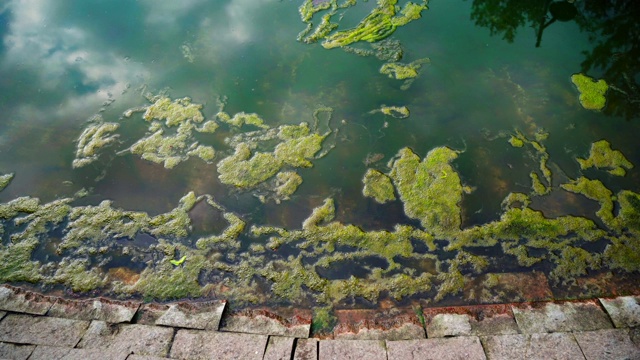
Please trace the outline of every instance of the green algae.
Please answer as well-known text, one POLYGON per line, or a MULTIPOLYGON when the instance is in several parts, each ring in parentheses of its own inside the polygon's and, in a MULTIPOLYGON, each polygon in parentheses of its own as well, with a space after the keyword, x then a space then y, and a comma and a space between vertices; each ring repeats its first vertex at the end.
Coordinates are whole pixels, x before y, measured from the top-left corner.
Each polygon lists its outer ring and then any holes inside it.
POLYGON ((39 244, 38 238, 30 237, 19 242, 10 244, 8 246, 0 245, 0 281, 5 282, 25 282, 36 283, 42 280, 43 276, 40 271, 40 263, 36 261, 32 261, 31 257, 32 253, 39 244))
POLYGON ((590 77, 580 73, 571 76, 571 80, 578 90, 580 94, 579 99, 581 104, 585 109, 592 110, 600 110, 605 107, 606 101, 605 95, 609 87, 605 80, 601 79, 597 81, 590 77))
POLYGON ((605 140, 602 140, 592 143, 590 150, 589 157, 585 159, 578 158, 576 159, 580 165, 581 169, 584 170, 594 167, 601 169, 609 169, 607 170, 611 175, 624 176, 626 173, 625 169, 629 170, 633 168, 633 164, 627 160, 625 156, 618 150, 613 150, 609 142, 605 140))
POLYGON ((627 190, 621 190, 616 196, 619 206, 619 210, 616 219, 616 224, 619 230, 625 229, 635 235, 640 237, 640 194, 627 190))
POLYGON ((382 74, 388 75, 388 77, 398 80, 405 80, 404 84, 401 87, 402 90, 407 90, 415 79, 419 76, 422 65, 430 63, 430 58, 421 58, 423 59, 418 59, 408 64, 405 64, 397 62, 391 62, 383 64, 379 71, 382 74))
POLYGON ((623 270, 627 272, 633 272, 640 271, 640 237, 635 235, 633 236, 619 236, 621 237, 611 239, 611 244, 608 244, 603 255, 609 268, 623 270))
POLYGON ((332 307, 318 307, 313 310, 313 313, 311 327, 311 333, 314 335, 324 333, 331 333, 337 323, 337 318, 333 314, 332 307))
POLYGON ((5 187, 9 185, 15 174, 13 173, 8 173, 10 174, 0 175, 0 191, 2 191, 5 187))
POLYGON ((552 256, 552 261, 556 262, 556 266, 549 274, 551 279, 557 282, 561 281, 565 284, 572 281, 576 278, 587 274, 589 270, 598 270, 601 266, 601 256, 597 254, 593 254, 581 248, 569 246, 562 249, 561 253, 557 256, 552 256))
POLYGON ((302 177, 295 172, 291 171, 287 171, 278 173, 276 177, 276 182, 275 191, 277 196, 276 201, 278 203, 283 200, 288 200, 302 183, 303 181, 302 177))
POLYGON ((410 113, 409 109, 405 106, 387 106, 383 105, 378 109, 373 110, 368 113, 370 114, 381 113, 385 115, 392 116, 392 117, 400 119, 409 117, 410 113))
POLYGON ((439 263, 439 266, 437 278, 441 283, 438 287, 438 292, 434 300, 439 301, 448 295, 455 295, 459 293, 463 290, 465 283, 469 277, 462 274, 462 268, 466 266, 470 268, 474 273, 478 274, 489 264, 485 257, 475 255, 461 251, 456 256, 456 257, 448 261, 439 263), (442 267, 445 263, 449 266, 446 270, 442 267))
POLYGON ((236 146, 234 154, 222 160, 217 164, 218 176, 222 183, 236 186, 242 188, 252 188, 272 177, 280 170, 282 163, 273 154, 269 153, 258 152, 252 155, 251 150, 247 144, 242 143, 236 146))
POLYGON ((461 221, 461 214, 460 203, 462 199, 462 185, 458 174, 449 163, 458 157, 458 152, 447 147, 439 147, 430 151, 422 161, 411 149, 405 148, 400 151, 392 164, 392 169, 389 176, 393 181, 401 200, 403 201, 405 214, 411 218, 418 219, 426 230, 438 236, 444 236, 460 229, 461 221))
POLYGON ((181 99, 177 99, 172 102, 170 98, 162 96, 157 96, 159 97, 152 98, 153 104, 148 107, 147 108, 143 116, 146 121, 152 121, 156 119, 160 120, 164 120, 167 127, 172 127, 191 122, 200 123, 205 119, 201 112, 202 105, 191 103, 191 99, 187 97, 181 99))
POLYGON ((103 287, 107 282, 105 274, 95 267, 91 267, 88 260, 82 259, 68 260, 70 261, 65 260, 60 263, 57 270, 49 282, 54 283, 61 283, 68 286, 75 292, 80 292, 84 293, 103 287))
POLYGON ((535 141, 528 138, 521 132, 516 129, 516 134, 510 137, 509 142, 513 147, 520 148, 525 145, 529 145, 536 151, 539 164, 539 169, 542 174, 546 184, 542 182, 538 174, 534 172, 529 173, 532 181, 532 195, 541 196, 550 193, 552 189, 552 173, 547 163, 550 157, 545 146, 540 143, 548 138, 548 133, 545 132, 539 129, 534 135, 535 141))
POLYGON ((72 163, 72 168, 79 168, 87 165, 97 160, 99 156, 97 151, 117 141, 119 134, 111 134, 119 128, 119 123, 107 123, 103 122, 101 117, 97 117, 92 124, 85 128, 77 140, 77 146, 75 156, 75 158, 72 163))
POLYGON ((366 197, 371 197, 377 202, 382 204, 396 199, 394 192, 394 188, 389 177, 386 175, 374 169, 368 169, 362 181, 364 183, 363 194, 366 197))
POLYGON ((268 125, 264 124, 264 120, 258 115, 254 113, 250 113, 248 114, 243 112, 237 113, 232 117, 228 114, 220 110, 216 116, 219 121, 237 127, 241 127, 244 125, 250 125, 258 127, 263 129, 267 129, 270 127, 268 125))
POLYGON ((359 41, 376 42, 384 39, 394 33, 397 28, 421 17, 421 12, 427 8, 426 2, 420 5, 409 2, 405 4, 404 8, 397 14, 396 6, 397 0, 378 0, 377 5, 355 28, 341 31, 337 31, 327 36, 322 44, 324 48, 329 49, 339 47, 343 47, 359 41))
POLYGON ((615 227, 613 211, 614 209, 613 196, 612 198, 613 193, 607 188, 604 185, 600 180, 591 180, 584 177, 581 177, 566 184, 562 184, 561 187, 566 190, 574 193, 581 194, 590 199, 597 201, 601 207, 595 214, 609 227, 615 227))
POLYGON ((322 135, 315 133, 308 135, 308 129, 307 125, 303 123, 304 125, 301 124, 304 130, 296 136, 290 136, 281 130, 278 135, 278 136, 284 141, 277 145, 274 151, 275 158, 285 164, 295 167, 311 167, 313 164, 308 160, 313 158, 322 148, 322 143, 328 134, 322 135))
POLYGON ((519 148, 524 146, 524 141, 521 139, 517 137, 513 136, 511 136, 509 140, 509 143, 514 147, 519 148))
POLYGON ((532 195, 542 196, 550 192, 551 189, 545 186, 540 180, 537 173, 531 171, 530 176, 532 183, 532 191, 533 191, 532 195))

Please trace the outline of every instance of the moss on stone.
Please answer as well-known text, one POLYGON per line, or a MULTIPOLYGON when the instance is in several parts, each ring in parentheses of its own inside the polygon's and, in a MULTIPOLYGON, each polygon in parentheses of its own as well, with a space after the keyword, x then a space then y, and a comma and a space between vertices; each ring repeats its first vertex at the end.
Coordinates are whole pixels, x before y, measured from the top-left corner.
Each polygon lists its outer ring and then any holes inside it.
POLYGON ((333 311, 331 307, 316 307, 313 311, 311 326, 311 331, 312 335, 328 333, 331 333, 337 323, 337 318, 333 315, 333 311))
POLYGON ((580 165, 581 169, 585 170, 591 167, 595 167, 599 169, 609 169, 608 172, 613 175, 622 176, 626 174, 625 167, 627 170, 633 168, 633 164, 627 160, 625 156, 620 151, 612 149, 610 143, 605 140, 600 140, 592 144, 590 150, 589 157, 585 159, 578 158, 576 159, 580 165))
POLYGON ((580 94, 579 98, 580 102, 585 109, 594 110, 600 110, 605 107, 606 100, 605 95, 609 87, 605 80, 601 79, 597 81, 590 77, 580 73, 571 76, 571 80, 578 90, 580 94))
POLYGON ((461 219, 460 203, 462 199, 462 185, 458 174, 450 164, 459 154, 455 151, 446 147, 440 147, 432 150, 427 154, 423 161, 407 147, 399 151, 396 161, 393 161, 390 177, 393 181, 403 203, 405 214, 410 217, 420 220, 423 227, 437 236, 444 236, 460 229, 461 219))
POLYGON ((560 254, 551 258, 556 264, 556 266, 550 274, 550 278, 555 281, 565 283, 572 281, 577 277, 586 275, 588 270, 594 270, 599 269, 601 265, 600 256, 596 254, 592 254, 584 249, 576 247, 569 246, 563 248, 560 254))
POLYGON ((374 169, 368 169, 362 181, 364 182, 363 195, 366 197, 371 197, 377 202, 382 204, 386 202, 395 200, 394 188, 389 177, 386 175, 374 169))
POLYGON ((107 281, 105 274, 99 269, 95 267, 91 267, 88 260, 84 259, 75 259, 71 260, 64 260, 58 264, 58 268, 54 276, 48 281, 52 283, 59 283, 67 285, 75 292, 80 292, 84 293, 103 287, 107 281))
POLYGON ((44 278, 40 271, 40 263, 31 259, 31 255, 39 243, 37 237, 30 237, 22 241, 4 246, 0 244, 0 282, 18 282, 23 281, 33 283, 41 281, 44 278))

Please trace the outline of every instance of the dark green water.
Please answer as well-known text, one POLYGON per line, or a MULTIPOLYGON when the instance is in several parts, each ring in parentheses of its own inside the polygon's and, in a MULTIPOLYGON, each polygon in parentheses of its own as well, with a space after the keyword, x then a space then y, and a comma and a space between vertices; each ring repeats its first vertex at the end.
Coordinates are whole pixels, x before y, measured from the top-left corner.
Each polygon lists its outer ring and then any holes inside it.
MULTIPOLYGON (((88 195, 72 202, 73 206, 96 205, 107 198, 115 208, 155 215, 173 210, 185 193, 210 194, 226 212, 238 215, 246 224, 236 249, 219 248, 187 256, 187 264, 195 255, 240 266, 252 244, 267 244, 267 237, 253 237, 249 230, 251 225, 266 225, 295 230, 326 197, 335 200, 335 221, 369 230, 392 230, 397 223, 422 228, 419 220, 404 214, 402 201, 380 204, 362 195, 362 178, 369 167, 388 173, 387 162, 406 146, 422 158, 432 149, 445 146, 462 152, 452 164, 461 181, 475 190, 462 196, 460 213, 462 230, 501 219, 501 201, 511 192, 531 193, 530 172, 539 169, 539 159, 532 147, 514 148, 507 141, 518 130, 531 140, 537 131, 549 132, 544 144, 553 176, 549 195, 531 196, 532 208, 551 218, 569 215, 589 218, 604 229, 597 202, 562 190, 559 186, 583 175, 600 181, 615 194, 620 190, 640 191, 640 174, 635 167, 621 177, 593 169, 581 170, 575 157, 588 158, 591 143, 605 138, 634 165, 640 164, 639 91, 640 28, 636 22, 640 7, 632 1, 577 1, 569 7, 577 12, 564 21, 554 21, 549 5, 569 2, 528 1, 432 0, 420 18, 398 28, 390 38, 399 41, 404 51, 402 64, 429 57, 410 87, 379 72, 383 60, 296 41, 297 34, 305 28, 298 11, 300 1, 246 0, 161 2, 157 1, 12 1, 0 5, 0 174, 16 174, 0 195, 1 204, 23 196, 38 197, 41 205, 88 189, 88 195), (325 146, 336 145, 323 157, 312 161, 314 167, 295 169, 304 181, 288 201, 261 203, 256 196, 269 189, 241 190, 220 182, 215 164, 234 152, 224 139, 256 128, 223 126, 213 134, 194 134, 194 139, 217 150, 216 159, 209 164, 193 156, 170 170, 125 151, 148 130, 140 112, 126 119, 125 110, 151 105, 143 94, 163 94, 173 99, 187 97, 201 105, 205 119, 215 119, 218 98, 226 98, 225 113, 257 113, 272 129, 284 124, 314 123, 313 111, 322 106, 333 108, 325 146), (78 137, 97 113, 107 122, 120 123, 118 141, 101 150, 98 160, 84 167, 72 169, 78 137), (607 93, 607 104, 601 112, 582 108, 570 75, 581 72, 612 85, 607 93), (406 106, 411 112, 406 120, 371 112, 383 106, 406 106), (366 157, 377 153, 379 160, 366 165, 366 157)), ((73 286, 73 281, 58 275, 52 261, 81 259, 105 281, 89 290, 124 296, 150 295, 140 288, 114 288, 111 283, 122 280, 108 270, 127 267, 138 273, 161 262, 163 251, 145 250, 160 239, 140 231, 134 239, 103 239, 87 246, 106 250, 54 251, 56 245, 65 234, 68 219, 48 226, 49 234, 38 233, 38 247, 30 255, 43 277, 35 281, 48 288, 73 286), (135 249, 123 255, 123 245, 135 249)), ((449 238, 436 236, 437 250, 428 250, 413 238, 413 252, 434 255, 428 259, 410 256, 398 260, 398 269, 388 269, 388 258, 367 252, 312 271, 327 279, 368 278, 376 268, 388 271, 380 276, 434 274, 433 289, 441 285, 434 279, 457 253, 444 250, 449 238), (433 265, 436 260, 444 263, 439 271, 433 265)), ((282 296, 272 294, 273 277, 255 272, 245 279, 238 269, 223 271, 219 265, 195 267, 198 286, 219 282, 240 290, 228 296, 256 302, 282 302, 282 296)), ((478 273, 465 268, 462 275, 554 269, 559 249, 551 250, 533 267, 520 266, 497 246, 482 250, 472 247, 465 250, 488 259, 490 265, 478 273)), ((193 225, 188 236, 164 236, 165 241, 195 249, 195 240, 207 234, 220 233, 226 226, 222 213, 200 202, 189 213, 193 225)), ((252 259, 251 266, 269 268, 268 263, 298 256, 309 271, 322 255, 302 253, 297 241, 252 259)), ((372 0, 336 12, 332 19, 343 30, 355 26, 378 5, 372 0)), ((634 239, 634 232, 627 229, 598 236, 600 242, 575 245, 597 256, 616 238, 634 239)), ((12 217, 4 219, 0 257, 10 263, 12 231, 21 230, 12 217)), ((342 297, 317 298, 319 291, 303 281, 302 289, 316 295, 290 298, 335 303, 342 297)), ((33 281, 32 276, 13 276, 21 270, 5 265, 0 280, 33 281)), ((571 278, 609 269, 605 256, 571 278)), ((358 246, 342 244, 335 253, 355 253, 358 246)), ((630 251, 640 247, 636 239, 624 242, 630 251)), ((177 293, 183 296, 202 296, 191 290, 177 293)), ((370 44, 361 42, 352 46, 370 50, 370 44)), ((429 293, 409 290, 403 296, 429 293)), ((177 260, 185 250, 177 249, 173 256, 177 260)), ((313 18, 314 26, 320 21, 321 12, 313 18)), ((451 295, 465 302, 461 293, 451 295)))

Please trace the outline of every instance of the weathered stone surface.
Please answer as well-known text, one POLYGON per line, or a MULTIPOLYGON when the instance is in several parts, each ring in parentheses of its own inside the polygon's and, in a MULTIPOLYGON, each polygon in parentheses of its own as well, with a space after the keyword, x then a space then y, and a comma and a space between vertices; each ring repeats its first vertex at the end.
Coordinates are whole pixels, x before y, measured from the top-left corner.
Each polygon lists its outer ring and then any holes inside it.
POLYGON ((2 285, 0 288, 0 310, 39 315, 43 315, 46 314, 56 300, 56 298, 46 296, 8 285, 2 285))
POLYGON ((290 360, 292 355, 295 338, 291 337, 270 336, 268 342, 266 350, 264 355, 263 360, 290 360))
POLYGON ((607 315, 598 305, 595 301, 584 301, 580 302, 554 303, 547 303, 539 307, 532 307, 531 305, 523 304, 513 307, 513 312, 517 323, 521 332, 527 334, 553 332, 586 331, 611 328, 613 327, 607 315))
POLYGON ((113 360, 124 360, 128 358, 129 353, 122 350, 115 351, 111 349, 83 349, 49 346, 37 346, 28 360, 85 360, 90 359, 113 360))
POLYGON ((625 296, 612 299, 599 298, 600 301, 609 315, 616 328, 629 327, 633 327, 640 326, 640 296, 625 296))
POLYGON ((319 343, 319 349, 318 356, 319 360, 332 359, 352 359, 383 360, 387 360, 387 355, 384 341, 380 340, 321 340, 319 343))
POLYGON ((418 340, 386 341, 388 359, 419 360, 485 360, 486 358, 482 346, 478 337, 472 336, 467 337, 437 338, 430 339, 418 340))
POLYGON ((640 347, 640 327, 630 329, 629 334, 632 341, 637 347, 640 347))
POLYGON ((0 359, 22 360, 26 360, 31 355, 36 345, 26 345, 6 343, 0 342, 0 359))
POLYGON ((162 357, 149 356, 130 354, 127 358, 127 360, 165 360, 168 358, 162 357))
POLYGON ((151 303, 147 303, 140 306, 134 318, 134 322, 138 324, 149 325, 155 325, 156 321, 169 310, 170 306, 166 304, 151 303))
POLYGON ((244 310, 230 314, 224 318, 220 326, 221 331, 237 332, 242 333, 285 336, 300 338, 307 338, 310 332, 311 322, 310 313, 300 314, 295 314, 290 318, 286 318, 272 311, 266 310, 244 310))
POLYGON ((174 339, 170 354, 170 358, 187 359, 262 359, 267 343, 268 337, 264 335, 246 334, 193 330, 179 330, 174 339))
POLYGON ((512 313, 508 314, 502 313, 504 314, 495 314, 477 320, 474 318, 470 319, 471 328, 472 328, 471 334, 478 336, 496 335, 517 334, 519 333, 519 328, 512 313))
POLYGON ((6 312, 2 311, 0 311, 0 320, 2 320, 6 314, 6 312))
POLYGON ((553 299, 553 294, 546 277, 543 272, 534 272, 530 273, 493 273, 478 277, 465 283, 464 291, 464 299, 482 304, 489 304, 528 301, 544 301, 553 299), (486 281, 488 276, 492 276, 492 281, 488 285, 486 281))
POLYGON ((472 330, 469 317, 467 315, 453 314, 437 314, 429 321, 426 327, 427 335, 428 338, 432 338, 454 336, 466 336, 470 335, 472 330))
POLYGON ((334 312, 337 319, 337 324, 334 330, 333 335, 335 339, 350 340, 394 340, 425 339, 425 332, 414 310, 410 309, 401 309, 393 308, 387 311, 357 309, 359 310, 338 310, 334 312))
POLYGON ((27 344, 43 345, 64 346, 72 347, 76 345, 89 326, 89 322, 85 321, 47 317, 36 317, 28 315, 18 314, 8 314, 0 323, 0 341, 27 344))
POLYGON ((318 359, 318 340, 314 338, 307 339, 297 339, 294 354, 293 360, 314 360, 318 359))
POLYGON ((631 340, 629 334, 629 329, 609 329, 605 330, 582 332, 577 332, 573 334, 587 360, 631 359, 640 359, 640 347, 636 346, 631 340))
POLYGON ((115 351, 123 351, 139 355, 166 356, 168 353, 170 344, 174 330, 169 328, 136 324, 122 324, 112 325, 102 321, 93 321, 86 333, 78 345, 78 348, 97 349, 107 349, 115 351))
POLYGON ((58 298, 48 312, 48 316, 67 318, 79 320, 100 320, 112 323, 130 322, 133 317, 140 306, 140 302, 128 301, 120 301, 103 298, 82 300, 73 300, 58 298))
POLYGON ((497 360, 528 359, 526 360, 570 359, 585 360, 577 343, 571 334, 567 333, 555 333, 551 334, 531 334, 501 335, 485 337, 481 338, 488 359, 497 360))
POLYGON ((427 327, 427 332, 429 337, 437 337, 457 335, 474 335, 479 336, 505 334, 518 334, 519 330, 512 311, 510 304, 492 304, 490 305, 478 305, 451 307, 429 308, 422 309, 427 327), (457 328, 453 327, 442 327, 442 314, 451 315, 456 315, 451 317, 452 321, 458 321, 457 328), (468 330, 467 322, 470 327, 470 333, 468 330))
POLYGON ((192 302, 182 302, 175 304, 170 304, 168 309, 155 322, 156 325, 161 325, 185 328, 197 329, 218 330, 219 325, 224 309, 226 305, 226 301, 220 301, 192 302))

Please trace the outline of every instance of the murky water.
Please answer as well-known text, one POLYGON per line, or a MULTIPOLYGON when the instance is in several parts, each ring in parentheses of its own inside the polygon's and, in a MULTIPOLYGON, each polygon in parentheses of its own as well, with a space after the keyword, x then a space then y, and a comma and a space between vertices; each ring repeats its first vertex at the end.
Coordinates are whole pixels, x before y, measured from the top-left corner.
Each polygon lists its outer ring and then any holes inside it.
MULTIPOLYGON (((389 38, 351 43, 347 50, 323 48, 324 37, 311 45, 295 39, 308 25, 300 19, 300 1, 247 0, 159 2, 155 1, 10 1, 0 4, 0 175, 14 174, 0 194, 1 211, 0 281, 36 283, 43 287, 160 299, 207 296, 259 303, 375 304, 379 298, 421 296, 458 302, 475 301, 454 282, 469 283, 488 274, 543 271, 555 286, 570 288, 580 277, 611 271, 615 277, 638 273, 640 259, 619 255, 640 251, 637 197, 619 191, 640 192, 640 174, 635 166, 619 177, 595 167, 582 169, 575 158, 588 158, 592 143, 605 139, 632 164, 640 165, 638 67, 638 6, 632 1, 531 1, 521 7, 520 1, 431 1, 418 18, 397 27, 389 38), (167 136, 180 133, 160 116, 143 119, 146 110, 163 96, 172 101, 186 97, 202 107, 203 121, 189 120, 188 140, 165 150, 181 159, 174 167, 133 150, 137 142, 162 129, 167 136), (274 153, 279 165, 272 175, 251 186, 236 186, 222 177, 220 162, 233 155, 240 138, 255 153, 274 153), (509 193, 528 194, 528 209, 540 211, 546 218, 571 222, 582 216, 594 222, 552 231, 531 219, 514 232, 486 230, 485 223, 516 227, 505 215, 522 204, 502 205, 509 193), (405 179, 397 176, 400 149, 409 148, 422 160, 433 149, 452 148, 457 157, 426 170, 431 180, 403 191, 405 179), (305 166, 278 155, 277 146, 288 141, 276 132, 304 121, 309 124, 309 134, 323 136, 322 147, 304 156, 305 166), (579 72, 610 84, 602 111, 584 109, 570 77, 579 72), (374 44, 390 47, 398 42, 403 50, 400 66, 423 59, 414 79, 394 79, 379 70, 393 60, 377 58, 374 44), (104 136, 117 135, 90 154, 86 166, 73 167, 84 130, 103 123, 118 124, 104 136), (381 204, 363 195, 363 177, 369 168, 390 176, 396 200, 381 204), (582 178, 599 181, 612 192, 606 196, 567 191, 563 185, 582 178), (442 183, 447 188, 418 203, 449 212, 436 214, 435 224, 406 205, 442 183), (294 172, 303 180, 293 193, 281 195, 275 173, 294 172), (237 113, 258 114, 265 126, 226 124, 220 110, 232 117, 237 113), (215 149, 214 159, 178 150, 181 145, 215 149), (67 198, 59 217, 55 219, 46 204, 67 198), (380 111, 392 106, 409 109, 408 118, 380 111), (451 193, 462 200, 448 208, 438 196, 451 193), (39 206, 15 205, 19 197, 39 198, 39 206), (536 173, 545 191, 535 194, 530 174, 536 173), (335 213, 310 221, 313 208, 335 213), (220 125, 213 133, 200 128, 209 119, 220 125), (513 147, 508 140, 520 134, 525 146, 513 147), (612 204, 607 214, 597 212, 608 201, 612 204), (234 233, 232 217, 244 225, 234 233), (360 57, 353 48, 371 52, 360 57), (468 235, 481 228, 485 235, 468 235), (630 34, 622 39, 607 34, 630 34)), ((390 1, 371 1, 348 5, 349 1, 313 1, 314 6, 333 5, 334 9, 320 10, 307 22, 315 29, 325 14, 339 27, 330 34, 356 27, 364 18, 390 1)), ((399 1, 396 19, 407 6, 405 1, 399 1)))

